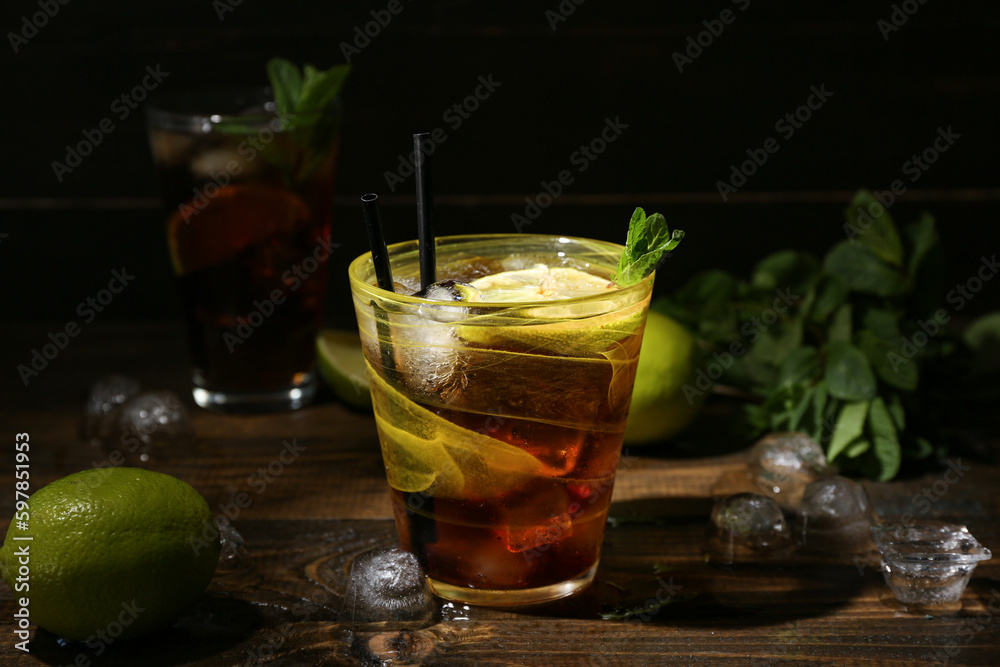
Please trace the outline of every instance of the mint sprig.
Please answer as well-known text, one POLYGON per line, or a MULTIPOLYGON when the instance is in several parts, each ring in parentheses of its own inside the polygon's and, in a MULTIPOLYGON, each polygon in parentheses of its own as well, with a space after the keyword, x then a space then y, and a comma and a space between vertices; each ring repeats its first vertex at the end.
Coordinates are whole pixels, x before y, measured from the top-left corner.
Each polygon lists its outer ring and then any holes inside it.
MULTIPOLYGON (((286 59, 275 57, 268 62, 267 71, 275 101, 276 113, 282 129, 290 132, 293 139, 299 150, 292 164, 279 164, 290 183, 302 183, 324 162, 337 139, 339 128, 339 119, 331 110, 331 105, 340 92, 350 71, 350 65, 336 66, 324 71, 308 64, 302 69, 286 59)), ((281 155, 271 155, 273 162, 283 161, 281 155)))
POLYGON ((619 259, 617 269, 612 278, 620 287, 636 284, 655 271, 667 253, 674 249, 684 236, 684 232, 676 229, 671 233, 664 217, 657 212, 647 217, 642 207, 636 207, 631 219, 625 249, 619 259))
POLYGON ((302 71, 294 63, 282 58, 274 57, 267 64, 267 72, 275 99, 277 114, 288 127, 304 126, 313 123, 317 115, 327 109, 339 93, 350 71, 350 65, 339 65, 324 71, 307 64, 302 71))

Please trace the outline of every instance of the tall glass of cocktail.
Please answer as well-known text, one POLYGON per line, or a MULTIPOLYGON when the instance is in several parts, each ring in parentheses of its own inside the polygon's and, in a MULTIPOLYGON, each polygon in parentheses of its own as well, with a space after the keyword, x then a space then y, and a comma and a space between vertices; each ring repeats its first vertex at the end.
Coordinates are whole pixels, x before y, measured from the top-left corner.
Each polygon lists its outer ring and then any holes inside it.
POLYGON ((285 117, 276 110, 273 91, 263 88, 221 88, 162 97, 148 108, 149 138, 163 188, 168 244, 178 281, 193 367, 194 398, 200 406, 223 411, 259 411, 296 408, 308 403, 315 391, 315 338, 321 326, 327 261, 334 246, 330 238, 332 202, 341 110, 336 100, 316 112, 285 117))

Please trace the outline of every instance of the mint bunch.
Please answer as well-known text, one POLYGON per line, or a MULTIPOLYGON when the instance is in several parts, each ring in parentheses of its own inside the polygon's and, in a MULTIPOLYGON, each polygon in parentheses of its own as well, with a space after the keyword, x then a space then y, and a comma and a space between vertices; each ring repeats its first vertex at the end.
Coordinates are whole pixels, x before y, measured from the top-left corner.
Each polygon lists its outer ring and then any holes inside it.
MULTIPOLYGON (((753 399, 743 414, 746 437, 756 437, 767 431, 804 431, 824 445, 828 458, 845 472, 887 481, 895 477, 904 461, 943 457, 948 447, 947 434, 965 428, 998 400, 997 379, 985 359, 1000 338, 1000 315, 992 314, 970 325, 964 338, 952 330, 943 276, 943 259, 934 218, 926 213, 901 229, 869 191, 859 191, 845 212, 846 239, 834 245, 821 260, 807 253, 786 249, 760 260, 748 281, 719 269, 698 275, 671 294, 656 300, 652 306, 689 326, 713 351, 714 367, 702 370, 717 382, 740 389, 753 399)), ((687 397, 711 389, 707 381, 691 386, 687 397)))
POLYGON ((631 218, 624 251, 620 257, 615 274, 610 278, 623 288, 637 283, 653 273, 668 253, 676 247, 684 236, 684 232, 676 229, 672 234, 663 215, 656 213, 647 217, 643 208, 637 207, 631 218))

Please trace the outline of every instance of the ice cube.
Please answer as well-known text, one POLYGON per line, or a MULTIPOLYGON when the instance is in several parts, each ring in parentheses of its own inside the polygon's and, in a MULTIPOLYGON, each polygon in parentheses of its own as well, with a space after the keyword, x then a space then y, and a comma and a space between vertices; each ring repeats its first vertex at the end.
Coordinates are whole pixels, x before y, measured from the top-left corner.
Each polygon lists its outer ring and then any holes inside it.
POLYGON ((548 545, 558 542, 572 535, 573 527, 569 495, 564 485, 552 483, 543 488, 532 488, 529 492, 531 501, 513 502, 502 509, 501 532, 503 541, 507 550, 512 553, 530 552, 524 555, 530 558, 536 550, 541 553, 548 549, 548 545))
POLYGON ((220 517, 215 520, 220 534, 221 551, 219 561, 216 570, 216 574, 225 574, 238 570, 242 565, 245 552, 244 545, 244 538, 227 519, 220 517))
POLYGON ((789 530, 784 515, 775 501, 763 495, 751 493, 741 493, 717 500, 711 513, 710 544, 710 557, 721 562, 730 563, 739 561, 766 560, 784 555, 792 546, 789 530))
POLYGON ((750 451, 748 467, 757 491, 774 499, 783 509, 796 510, 806 486, 828 472, 825 455, 820 445, 806 434, 792 432, 777 432, 768 434, 756 442, 750 451))
POLYGON ((870 532, 871 526, 878 521, 872 505, 864 488, 850 479, 838 476, 830 476, 811 483, 804 489, 797 517, 797 534, 801 544, 811 551, 818 551, 830 554, 860 554, 873 552, 874 548, 870 532))
POLYGON ((114 374, 101 378, 91 386, 86 400, 85 409, 84 438, 99 440, 108 436, 113 432, 117 413, 122 404, 139 392, 141 388, 140 382, 122 375, 114 374))
POLYGON ((195 146, 195 140, 192 136, 180 133, 157 130, 153 130, 150 135, 150 144, 155 164, 160 167, 175 168, 185 164, 195 146))
POLYGON ((882 558, 884 579, 897 600, 918 610, 924 607, 939 606, 959 601, 977 564, 992 557, 990 550, 982 546, 964 525, 933 521, 928 521, 920 524, 904 523, 882 523, 872 528, 872 533, 882 558))
POLYGON ((447 301, 483 302, 483 296, 481 291, 468 283, 457 280, 443 280, 431 284, 417 292, 413 296, 432 300, 447 301))
POLYGON ((190 165, 192 176, 197 180, 205 180, 221 185, 220 173, 228 180, 228 174, 233 173, 229 166, 234 162, 241 167, 240 178, 246 179, 261 171, 263 160, 248 160, 241 156, 235 148, 221 147, 198 154, 191 160, 190 165))
POLYGON ((148 464, 158 451, 170 450, 174 456, 180 451, 193 449, 196 438, 191 426, 187 409, 175 392, 161 391, 143 391, 126 402, 116 414, 117 438, 104 440, 104 444, 109 451, 115 450, 124 456, 128 465, 139 465, 148 464))
POLYGON ((419 621, 427 620, 434 615, 434 604, 424 573, 415 555, 398 549, 377 549, 360 554, 353 560, 345 597, 345 612, 354 624, 380 622, 419 621))

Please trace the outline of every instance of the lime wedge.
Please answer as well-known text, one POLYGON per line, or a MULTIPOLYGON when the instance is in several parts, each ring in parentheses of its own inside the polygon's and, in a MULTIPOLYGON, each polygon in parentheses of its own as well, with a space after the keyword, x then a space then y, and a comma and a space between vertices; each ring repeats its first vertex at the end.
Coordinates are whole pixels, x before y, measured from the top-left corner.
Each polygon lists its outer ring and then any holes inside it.
POLYGON ((359 335, 357 332, 335 330, 322 330, 317 338, 316 345, 320 374, 338 397, 347 404, 358 409, 371 409, 372 404, 369 381, 359 335))

